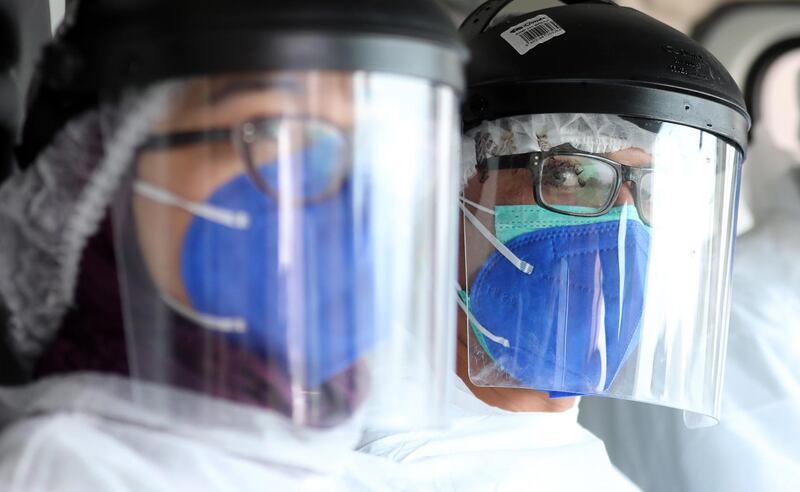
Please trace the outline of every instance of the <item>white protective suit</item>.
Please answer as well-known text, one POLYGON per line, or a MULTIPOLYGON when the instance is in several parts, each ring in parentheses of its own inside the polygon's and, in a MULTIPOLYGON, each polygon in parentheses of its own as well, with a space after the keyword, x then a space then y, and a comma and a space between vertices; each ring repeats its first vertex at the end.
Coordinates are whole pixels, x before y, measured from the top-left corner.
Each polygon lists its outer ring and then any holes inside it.
POLYGON ((455 386, 449 406, 451 426, 445 430, 397 434, 375 430, 367 433, 360 450, 401 463, 405 489, 420 491, 528 491, 532 490, 555 491, 616 491, 639 490, 611 465, 602 442, 577 423, 577 407, 562 413, 518 413, 506 411, 490 406, 477 399, 460 379, 453 373, 451 383, 455 386))
POLYGON ((605 441, 613 462, 646 491, 796 491, 800 482, 800 167, 794 159, 775 148, 764 129, 759 127, 745 170, 745 191, 751 195, 756 219, 756 227, 737 241, 734 267, 731 321, 721 423, 716 426, 695 430, 686 429, 679 412, 619 401, 583 400, 580 421, 605 441))
MULTIPOLYGON (((44 379, 20 389, 0 389, 0 423, 7 425, 0 437, 0 489, 4 492, 39 492, 134 491, 138 492, 213 491, 366 491, 397 490, 390 485, 396 472, 392 463, 351 451, 359 434, 356 427, 324 431, 300 431, 281 418, 259 410, 220 401, 232 422, 220 422, 217 428, 188 419, 177 423, 174 418, 141 406, 131 394, 132 381, 114 376, 85 373, 44 379)), ((184 393, 185 405, 209 405, 204 396, 184 393)), ((145 391, 172 392, 171 388, 150 386, 145 391)))

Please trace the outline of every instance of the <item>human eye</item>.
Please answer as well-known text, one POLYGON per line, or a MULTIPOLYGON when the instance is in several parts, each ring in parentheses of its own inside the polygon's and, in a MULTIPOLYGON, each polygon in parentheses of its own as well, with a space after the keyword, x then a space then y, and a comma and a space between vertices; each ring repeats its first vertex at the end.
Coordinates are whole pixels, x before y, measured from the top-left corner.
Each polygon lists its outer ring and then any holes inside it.
POLYGON ((586 186, 588 181, 591 177, 585 174, 584 168, 579 162, 569 159, 561 159, 553 158, 548 161, 543 169, 542 178, 542 185, 559 189, 570 188, 582 188, 586 186))

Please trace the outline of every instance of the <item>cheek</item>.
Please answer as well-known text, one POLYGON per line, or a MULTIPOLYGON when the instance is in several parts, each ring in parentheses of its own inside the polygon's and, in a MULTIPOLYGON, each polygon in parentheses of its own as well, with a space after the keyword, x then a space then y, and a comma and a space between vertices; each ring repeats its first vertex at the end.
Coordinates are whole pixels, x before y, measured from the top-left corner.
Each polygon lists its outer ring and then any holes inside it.
POLYGON ((498 171, 495 185, 496 205, 530 205, 535 203, 532 179, 530 171, 523 169, 517 169, 513 170, 498 171))
MULTIPOLYGON (((245 167, 227 144, 200 146, 146 156, 138 163, 138 178, 188 200, 203 203, 217 189, 225 183, 246 171, 245 167)), ((181 272, 181 255, 184 239, 193 217, 190 213, 176 207, 165 205, 134 194, 133 203, 134 224, 145 264, 154 282, 160 291, 185 304, 189 303, 181 272)))
POLYGON ((183 241, 192 218, 190 214, 179 209, 162 205, 135 195, 133 205, 134 220, 140 249, 146 266, 154 282, 160 291, 185 304, 189 302, 182 280, 181 269, 181 253, 183 241))
POLYGON ((138 179, 142 180, 168 190, 177 196, 197 202, 203 202, 220 186, 237 176, 247 171, 247 167, 230 143, 223 142, 215 144, 200 145, 147 156, 141 159, 138 165, 138 179))

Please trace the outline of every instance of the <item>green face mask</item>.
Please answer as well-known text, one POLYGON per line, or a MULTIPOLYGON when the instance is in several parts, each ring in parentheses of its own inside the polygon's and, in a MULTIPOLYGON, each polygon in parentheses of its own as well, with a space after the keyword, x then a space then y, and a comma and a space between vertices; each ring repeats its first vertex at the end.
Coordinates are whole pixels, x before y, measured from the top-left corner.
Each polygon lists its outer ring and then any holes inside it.
MULTIPOLYGON (((588 217, 574 216, 557 213, 536 205, 525 205, 499 206, 495 208, 495 234, 497 239, 504 244, 523 234, 543 229, 583 225, 606 222, 614 222, 634 220, 646 227, 640 218, 635 206, 631 204, 612 207, 606 214, 595 217, 588 217)), ((593 210, 585 207, 571 206, 564 210, 580 213, 586 213, 593 210)))

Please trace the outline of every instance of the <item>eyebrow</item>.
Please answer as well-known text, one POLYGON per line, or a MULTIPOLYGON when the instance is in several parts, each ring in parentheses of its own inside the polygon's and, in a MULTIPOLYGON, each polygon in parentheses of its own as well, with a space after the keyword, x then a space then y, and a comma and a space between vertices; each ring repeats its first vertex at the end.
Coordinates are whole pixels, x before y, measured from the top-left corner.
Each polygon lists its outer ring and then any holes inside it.
POLYGON ((302 84, 296 81, 272 79, 240 79, 226 84, 212 92, 209 98, 209 102, 213 105, 219 105, 231 98, 249 92, 257 92, 271 90, 278 90, 297 94, 301 94, 304 88, 302 84))

